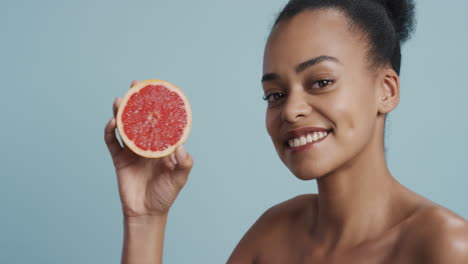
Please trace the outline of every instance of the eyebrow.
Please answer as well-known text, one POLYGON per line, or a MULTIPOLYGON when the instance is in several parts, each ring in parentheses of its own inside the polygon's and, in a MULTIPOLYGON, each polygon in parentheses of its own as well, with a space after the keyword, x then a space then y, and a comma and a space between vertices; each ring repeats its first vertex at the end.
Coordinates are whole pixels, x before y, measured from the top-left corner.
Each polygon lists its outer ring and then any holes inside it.
MULTIPOLYGON (((295 69, 296 73, 300 73, 307 69, 308 68, 320 63, 324 61, 331 61, 342 64, 341 63, 337 58, 330 56, 322 55, 308 60, 299 64, 295 69)), ((275 73, 267 73, 262 76, 261 82, 276 80, 280 79, 279 75, 275 73)))

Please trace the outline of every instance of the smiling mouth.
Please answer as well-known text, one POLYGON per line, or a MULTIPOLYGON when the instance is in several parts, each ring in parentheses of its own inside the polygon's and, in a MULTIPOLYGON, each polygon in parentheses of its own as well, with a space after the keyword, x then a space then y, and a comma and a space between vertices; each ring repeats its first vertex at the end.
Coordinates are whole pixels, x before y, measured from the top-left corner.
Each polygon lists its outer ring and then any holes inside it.
POLYGON ((321 141, 325 139, 332 131, 333 130, 330 130, 326 131, 318 131, 312 132, 293 138, 289 140, 285 143, 287 147, 291 148, 293 150, 298 150, 303 149, 303 148, 321 141))

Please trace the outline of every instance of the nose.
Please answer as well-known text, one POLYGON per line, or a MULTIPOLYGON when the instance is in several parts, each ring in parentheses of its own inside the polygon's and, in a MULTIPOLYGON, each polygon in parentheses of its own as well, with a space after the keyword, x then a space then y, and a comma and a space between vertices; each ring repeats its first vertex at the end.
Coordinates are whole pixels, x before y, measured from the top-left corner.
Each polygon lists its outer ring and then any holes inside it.
POLYGON ((294 123, 298 121, 302 118, 308 115, 311 111, 311 107, 307 101, 307 95, 302 91, 290 91, 283 105, 282 114, 282 119, 287 122, 294 123))

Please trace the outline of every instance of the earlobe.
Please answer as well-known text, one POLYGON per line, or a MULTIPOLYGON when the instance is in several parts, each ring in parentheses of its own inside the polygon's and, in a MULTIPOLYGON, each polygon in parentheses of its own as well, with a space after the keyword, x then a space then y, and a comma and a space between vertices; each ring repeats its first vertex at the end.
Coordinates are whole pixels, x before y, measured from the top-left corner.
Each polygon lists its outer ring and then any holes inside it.
POLYGON ((400 98, 400 88, 399 77, 397 73, 392 69, 387 69, 382 72, 383 76, 380 83, 380 91, 378 94, 378 110, 379 114, 386 114, 390 112, 395 109, 399 102, 400 98))

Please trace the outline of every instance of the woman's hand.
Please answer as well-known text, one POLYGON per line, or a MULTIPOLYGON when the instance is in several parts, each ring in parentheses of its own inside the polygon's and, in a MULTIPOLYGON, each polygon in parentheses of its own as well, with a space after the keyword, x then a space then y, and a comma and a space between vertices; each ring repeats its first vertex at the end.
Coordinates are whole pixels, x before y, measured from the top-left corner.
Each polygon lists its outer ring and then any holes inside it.
MULTIPOLYGON (((114 116, 107 124, 105 128, 105 142, 110 152, 117 175, 120 197, 122 204, 124 217, 162 216, 166 215, 181 189, 186 184, 193 162, 191 155, 187 153, 182 145, 177 148, 175 152, 168 156, 161 158, 146 158, 139 156, 133 152, 126 146, 121 146, 116 136, 116 115, 121 99, 117 97, 113 105, 113 110, 114 116)), ((138 81, 133 81, 131 86, 135 85, 138 81)))

